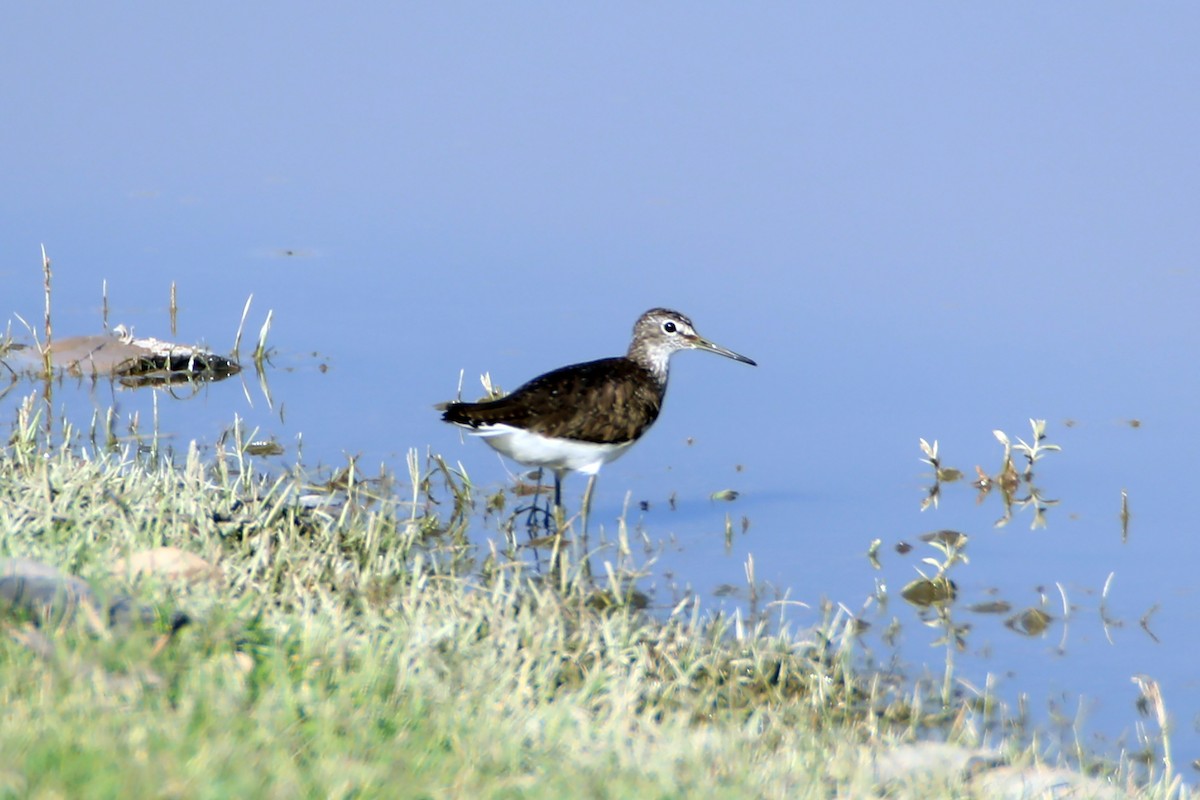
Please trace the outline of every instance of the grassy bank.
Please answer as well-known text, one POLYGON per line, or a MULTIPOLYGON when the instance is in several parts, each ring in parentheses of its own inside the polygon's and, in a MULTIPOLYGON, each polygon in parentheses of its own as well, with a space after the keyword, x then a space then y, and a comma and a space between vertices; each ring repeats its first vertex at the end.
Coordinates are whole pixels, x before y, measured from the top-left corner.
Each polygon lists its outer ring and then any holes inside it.
MULTIPOLYGON (((47 447, 34 406, 27 405, 0 460, 0 556, 33 558, 85 579, 108 600, 127 593, 157 613, 159 622, 122 628, 85 612, 64 620, 9 614, 0 648, 0 795, 47 797, 730 797, 1007 796, 987 780, 1011 769, 1024 780, 1054 774, 1040 768, 1037 749, 995 739, 980 751, 985 709, 965 701, 944 709, 926 693, 853 671, 853 621, 833 614, 820 629, 773 634, 710 618, 692 606, 651 616, 618 601, 622 593, 567 573, 546 578, 520 556, 512 559, 469 542, 470 486, 437 458, 412 457, 404 482, 366 480, 350 468, 317 487, 300 474, 260 475, 238 441, 203 456, 194 449, 172 459, 131 448, 99 453, 91 446, 47 447), (936 752, 971 759, 946 768, 897 768, 890 753, 921 751, 905 744, 933 736, 956 745, 936 752), (137 575, 130 561, 167 546, 203 559, 204 565, 181 577, 163 563, 137 575), (168 619, 179 611, 192 620, 167 641, 168 619)), ((1131 788, 1130 775, 1118 763, 1071 796, 1106 796, 1113 787, 1131 788)), ((1169 774, 1137 792, 1149 797, 1180 796, 1169 774)))

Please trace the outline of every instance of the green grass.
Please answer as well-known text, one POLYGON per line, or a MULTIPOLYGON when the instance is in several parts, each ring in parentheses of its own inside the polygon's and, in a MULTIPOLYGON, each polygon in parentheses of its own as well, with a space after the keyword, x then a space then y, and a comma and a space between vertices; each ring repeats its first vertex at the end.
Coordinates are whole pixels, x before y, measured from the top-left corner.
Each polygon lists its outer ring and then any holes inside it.
MULTIPOLYGON (((0 458, 0 548, 6 556, 29 556, 83 576, 104 593, 128 591, 164 612, 184 610, 195 620, 160 651, 154 647, 163 630, 96 630, 80 618, 46 634, 56 645, 49 659, 19 643, 30 623, 9 620, 0 647, 0 797, 496 797, 865 797, 883 791, 872 764, 890 746, 931 734, 972 745, 981 737, 982 713, 967 703, 943 709, 932 694, 853 671, 853 621, 834 614, 819 629, 771 634, 691 609, 654 617, 624 605, 596 604, 597 587, 570 574, 546 581, 524 562, 469 545, 470 485, 438 459, 410 459, 409 485, 364 480, 352 467, 333 480, 348 502, 302 507, 302 495, 328 493, 301 474, 260 475, 238 442, 203 459, 195 448, 175 462, 122 452, 46 445, 33 405, 26 405, 0 458), (155 577, 133 580, 110 572, 116 559, 168 544, 219 565, 221 577, 189 584, 155 577)), ((978 796, 962 775, 907 777, 888 787, 891 797, 978 796)), ((1037 753, 1015 741, 999 744, 1017 764, 1037 763, 1037 753)), ((1176 787, 1163 778, 1141 791, 1148 796, 1176 796, 1176 787)), ((1129 770, 1117 763, 1106 774, 1126 786, 1129 770)))

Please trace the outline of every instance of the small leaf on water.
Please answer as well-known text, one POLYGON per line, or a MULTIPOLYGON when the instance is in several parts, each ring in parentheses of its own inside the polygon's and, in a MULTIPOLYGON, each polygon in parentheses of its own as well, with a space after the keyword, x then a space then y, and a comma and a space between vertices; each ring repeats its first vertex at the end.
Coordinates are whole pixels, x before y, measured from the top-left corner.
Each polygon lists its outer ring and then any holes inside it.
POLYGON ((1012 605, 1008 602, 1003 600, 996 600, 978 603, 968 606, 968 610, 975 613, 988 614, 996 614, 1011 612, 1012 605))
POLYGON ((1031 637, 1040 635, 1046 630, 1053 619, 1050 615, 1040 609, 1034 608, 1028 608, 1007 619, 1005 625, 1016 632, 1031 637))
POLYGON ((978 478, 972 485, 985 490, 990 489, 992 483, 992 479, 983 469, 983 468, 977 465, 976 470, 978 478))
POLYGON ((736 490, 728 489, 715 491, 710 497, 711 500, 716 501, 721 501, 732 502, 738 498, 739 494, 736 490))
POLYGON ((932 579, 924 578, 914 580, 903 588, 901 595, 907 602, 920 607, 927 607, 937 604, 942 604, 952 600, 956 595, 956 585, 944 576, 932 579))
POLYGON ((966 544, 968 537, 963 533, 952 530, 945 529, 925 534, 920 537, 921 541, 928 543, 939 542, 950 547, 961 547, 966 544))

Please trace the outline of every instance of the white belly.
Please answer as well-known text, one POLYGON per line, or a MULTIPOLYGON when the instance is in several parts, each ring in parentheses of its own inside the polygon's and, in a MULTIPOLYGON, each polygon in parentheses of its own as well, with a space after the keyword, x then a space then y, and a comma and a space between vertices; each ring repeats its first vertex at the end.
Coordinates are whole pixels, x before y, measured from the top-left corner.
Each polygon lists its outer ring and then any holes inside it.
POLYGON ((482 437, 489 446, 506 456, 526 466, 542 467, 557 471, 574 471, 589 475, 595 475, 602 465, 616 459, 632 445, 633 441, 613 444, 607 443, 593 443, 574 440, 552 438, 503 424, 497 424, 478 427, 461 426, 473 434, 482 437))

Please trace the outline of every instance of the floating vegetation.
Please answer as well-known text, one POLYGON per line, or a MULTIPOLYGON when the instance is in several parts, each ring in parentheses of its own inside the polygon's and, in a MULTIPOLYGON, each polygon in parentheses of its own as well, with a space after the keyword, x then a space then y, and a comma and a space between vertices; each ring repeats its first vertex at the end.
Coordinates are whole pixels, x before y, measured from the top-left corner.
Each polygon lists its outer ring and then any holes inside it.
POLYGON ((925 608, 949 603, 957 597, 957 586, 949 579, 943 576, 938 576, 932 578, 924 577, 912 581, 901 590, 901 595, 905 600, 914 605, 925 608))
POLYGON ((922 542, 929 543, 936 543, 946 550, 953 549, 960 549, 965 546, 967 540, 967 536, 960 532, 952 530, 942 530, 925 534, 919 537, 922 542))
POLYGON ((947 605, 957 597, 957 587, 947 574, 954 565, 968 562, 968 558, 963 551, 969 538, 964 534, 955 531, 945 530, 921 536, 921 540, 931 545, 942 554, 942 558, 927 557, 921 561, 937 570, 931 575, 918 568, 921 577, 907 584, 901 591, 901 596, 914 605, 924 608, 947 605))
POLYGON ((1004 614, 1012 611, 1012 604, 1004 600, 995 600, 972 604, 966 607, 970 612, 981 614, 1004 614))
MULTIPOLYGON (((1014 512, 1027 508, 1033 509, 1032 529, 1045 528, 1048 509, 1058 504, 1059 500, 1046 498, 1033 481, 1035 464, 1050 453, 1062 451, 1060 445, 1046 443, 1046 420, 1030 419, 1032 431, 1032 444, 1018 438, 1015 445, 1002 430, 994 430, 993 435, 1004 447, 1001 467, 997 473, 990 475, 981 466, 976 466, 977 480, 971 484, 978 492, 977 500, 981 503, 995 490, 1003 503, 1003 514, 993 525, 1002 528, 1012 520, 1014 512), (1014 453, 1024 456, 1024 469, 1019 471, 1014 460, 1014 453)), ((927 489, 920 509, 936 508, 941 497, 943 484, 957 481, 963 475, 960 470, 945 467, 939 458, 937 439, 930 443, 923 438, 918 441, 925 458, 921 461, 934 467, 933 483, 927 489)))
MULTIPOLYGON (((1048 454, 1062 451, 1059 446, 1047 442, 1045 420, 1031 419, 1031 443, 1017 437, 1015 444, 1001 429, 992 433, 1004 448, 1000 468, 995 474, 988 474, 982 467, 976 466, 978 479, 971 484, 978 492, 976 499, 979 504, 994 493, 1000 498, 1005 513, 993 525, 1001 528, 1010 521, 1016 511, 1027 508, 1033 509, 1032 530, 1046 526, 1046 511, 1059 501, 1046 499, 1034 482, 1034 466, 1048 454), (1015 457, 1023 456, 1024 463, 1019 470, 1015 457)), ((920 540, 938 549, 943 558, 926 558, 922 561, 936 570, 931 576, 918 569, 922 577, 909 583, 901 593, 902 597, 918 608, 935 613, 935 617, 925 622, 943 628, 945 633, 941 641, 955 641, 960 648, 967 627, 955 625, 950 619, 950 609, 956 598, 956 586, 945 574, 956 563, 968 563, 964 551, 969 537, 959 531, 940 530, 920 535, 920 540)), ((957 482, 963 472, 945 466, 939 455, 938 442, 920 439, 919 444, 924 457, 922 461, 934 468, 933 484, 928 488, 920 509, 936 508, 942 495, 942 484, 957 482)), ((1040 609, 1031 608, 1012 615, 1005 620, 1006 627, 1022 635, 1035 636, 1045 632, 1053 618, 1040 609)), ((980 614, 1009 614, 1012 604, 1002 598, 966 606, 967 611, 980 614)), ((895 548, 903 554, 912 548, 901 541, 895 548)))
MULTIPOLYGON (((1061 639, 1052 647, 1055 654, 1065 654, 1071 620, 1077 609, 1068 599, 1066 583, 1053 583, 1062 601, 1061 614, 1048 611, 1049 587, 1035 586, 1042 602, 1034 605, 1014 604, 999 596, 959 606, 958 585, 950 576, 958 564, 965 564, 966 537, 957 531, 942 530, 920 536, 921 541, 940 550, 940 557, 923 558, 920 578, 907 583, 900 595, 913 606, 920 621, 939 632, 931 645, 945 647, 942 701, 948 704, 954 699, 954 681, 968 685, 955 675, 955 655, 966 648, 973 627, 954 617, 960 609, 970 614, 1000 616, 1004 630, 1032 639, 1043 638, 1060 621, 1061 639)), ((995 429, 992 434, 1003 449, 998 470, 990 471, 975 465, 976 479, 969 484, 975 491, 976 504, 999 501, 1003 511, 992 527, 1002 528, 1023 512, 1031 515, 1030 530, 1043 530, 1058 500, 1049 498, 1038 482, 1047 456, 1063 449, 1048 439, 1046 421, 1030 418, 1031 437, 1027 440, 995 429)), ((1139 701, 1143 713, 1160 721, 1157 735, 1140 722, 1136 727, 1137 747, 1122 751, 1132 760, 1141 761, 1150 775, 1179 784, 1172 762, 1170 728, 1157 683, 1147 676, 1135 676, 1134 681, 1143 691, 1139 701)), ((926 489, 920 505, 922 511, 936 509, 947 496, 949 486, 963 486, 962 471, 946 465, 936 440, 920 439, 921 461, 933 469, 932 482, 926 489)), ((1099 597, 1096 616, 1110 645, 1117 645, 1112 632, 1125 624, 1109 612, 1114 573, 1109 572, 1100 592, 1084 591, 1099 597)), ((1121 542, 1128 541, 1131 514, 1128 493, 1122 488, 1119 511, 1121 542)), ((1139 626, 1151 642, 1159 641, 1149 622, 1159 608, 1156 603, 1139 619, 1139 626)), ((1049 704, 1052 719, 1077 734, 1081 720, 1071 720, 1049 704)), ((887 642, 896 639, 901 624, 897 617, 883 639, 887 642)), ((894 547, 902 556, 912 548, 901 540, 894 547)), ((876 595, 880 603, 886 600, 886 588, 879 588, 876 595)), ((979 652, 985 657, 993 645, 986 641, 979 652)), ((874 545, 871 552, 879 552, 880 546, 874 545)))
POLYGON ((919 440, 920 446, 926 457, 922 461, 934 467, 936 480, 943 483, 955 482, 963 477, 962 472, 958 469, 942 466, 938 454, 938 444, 936 440, 931 444, 923 438, 919 440))
POLYGON ((1046 631, 1053 620, 1049 614, 1039 608, 1028 608, 1006 619, 1004 624, 1007 628, 1023 635, 1032 637, 1040 635, 1046 631))

